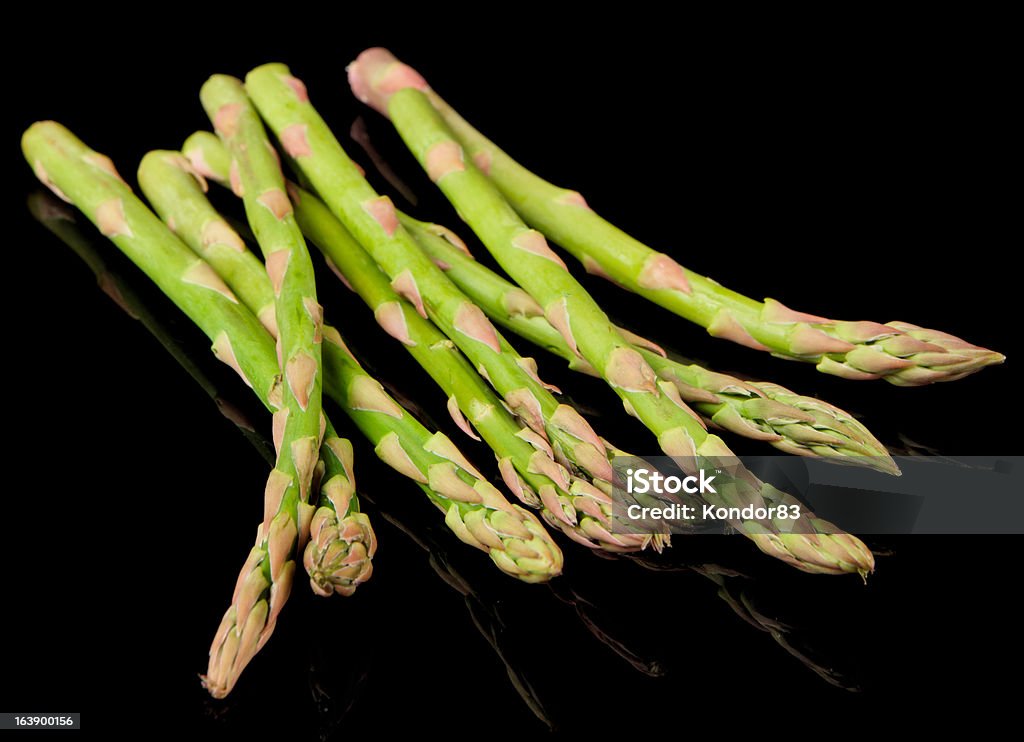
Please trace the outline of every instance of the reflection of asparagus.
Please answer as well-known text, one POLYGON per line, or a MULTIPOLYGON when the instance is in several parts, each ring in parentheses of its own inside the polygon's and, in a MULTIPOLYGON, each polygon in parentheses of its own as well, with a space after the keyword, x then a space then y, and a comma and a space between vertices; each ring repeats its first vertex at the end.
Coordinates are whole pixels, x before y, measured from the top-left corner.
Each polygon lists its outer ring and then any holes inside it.
MULTIPOLYGON (((718 436, 709 434, 696 414, 681 400, 675 387, 659 378, 643 356, 623 336, 550 248, 541 234, 525 225, 487 178, 472 163, 464 160, 461 148, 425 95, 414 86, 402 86, 402 79, 383 86, 372 67, 360 69, 358 63, 349 69, 354 88, 371 89, 417 160, 504 269, 521 286, 542 306, 545 315, 575 353, 588 362, 620 397, 627 410, 655 434, 664 453, 684 459, 719 457, 733 458, 733 454, 718 436)), ((860 540, 814 518, 805 516, 798 521, 734 521, 735 526, 763 551, 807 572, 834 574, 871 572, 874 562, 869 550, 860 540)), ((719 479, 719 492, 709 495, 719 504, 759 507, 789 497, 759 481, 738 465, 733 475, 719 479)))
MULTIPOLYGON (((434 536, 431 527, 414 529, 404 524, 396 513, 384 511, 382 515, 430 554, 430 563, 442 580, 466 597, 467 605, 479 629, 506 665, 510 679, 517 691, 538 717, 551 725, 532 686, 524 676, 522 669, 514 666, 514 654, 504 651, 497 645, 505 625, 495 604, 484 596, 452 562, 460 556, 446 549, 442 540, 434 536), (481 617, 485 619, 486 625, 481 625, 481 617)), ((646 658, 617 635, 606 623, 599 608, 580 594, 572 585, 564 579, 549 582, 548 586, 558 600, 572 607, 583 626, 599 641, 641 673, 654 677, 664 675, 663 669, 657 660, 646 658)))
POLYGON ((738 616, 754 627, 769 634, 783 649, 809 669, 831 685, 850 691, 858 691, 859 687, 842 673, 816 659, 812 650, 805 646, 801 646, 801 639, 797 629, 765 614, 760 611, 752 594, 737 580, 718 574, 704 574, 719 585, 718 596, 732 608, 738 616))
MULTIPOLYGON (((506 502, 499 492, 479 474, 445 435, 431 434, 389 396, 377 381, 365 372, 344 345, 339 332, 328 326, 323 327, 327 342, 323 348, 328 395, 341 405, 374 445, 378 456, 393 468, 417 482, 435 505, 445 512, 447 525, 465 542, 487 552, 500 569, 527 582, 543 581, 561 572, 561 553, 532 515, 506 502)), ((157 151, 148 154, 140 167, 139 179, 143 189, 163 215, 174 223, 183 240, 198 253, 205 252, 214 268, 225 276, 241 301, 251 308, 264 307, 271 294, 270 280, 236 233, 227 226, 206 199, 180 154, 157 151), (204 238, 211 224, 218 224, 217 233, 232 249, 213 251, 204 238)), ((344 564, 344 554, 333 555, 333 544, 318 544, 317 533, 331 533, 335 524, 318 516, 314 521, 313 539, 305 559, 312 575, 322 575, 323 565, 344 564)))
POLYGON ((673 572, 692 571, 705 577, 717 586, 716 595, 734 611, 739 618, 756 629, 767 633, 788 653, 809 669, 831 685, 851 691, 859 690, 856 684, 839 671, 827 665, 820 659, 815 658, 816 652, 806 644, 805 638, 801 636, 799 627, 788 625, 779 620, 766 615, 757 608, 755 597, 749 588, 756 583, 746 575, 733 569, 714 564, 673 565, 664 562, 647 559, 640 555, 631 555, 630 559, 645 568, 657 572, 673 572))
POLYGON ((416 194, 412 190, 394 171, 374 146, 368 132, 363 118, 359 115, 351 125, 349 133, 350 138, 362 148, 369 158, 377 172, 407 201, 414 206, 418 203, 416 194))
POLYGON ((551 728, 555 728, 554 723, 541 701, 523 666, 517 662, 517 653, 509 644, 508 632, 496 605, 478 592, 452 561, 458 557, 446 548, 444 539, 429 526, 411 528, 394 512, 382 510, 382 516, 429 554, 429 563, 440 579, 463 596, 473 623, 503 664, 513 688, 535 716, 551 728))
MULTIPOLYGON (((341 666, 341 678, 337 671, 338 663, 326 660, 322 665, 318 657, 311 660, 309 675, 309 691, 320 718, 320 740, 340 738, 340 730, 345 723, 345 719, 354 706, 368 683, 370 676, 369 669, 371 660, 366 642, 354 642, 355 647, 349 646, 344 653, 344 662, 341 666)), ((337 653, 336 643, 321 642, 314 645, 315 652, 322 653, 333 650, 337 653)))
POLYGON ((308 679, 308 687, 319 718, 319 739, 324 742, 341 738, 341 729, 346 722, 346 718, 356 705, 369 684, 376 636, 374 636, 375 627, 366 625, 373 620, 365 615, 365 604, 355 607, 354 616, 351 611, 343 624, 333 617, 329 625, 336 635, 360 635, 360 641, 350 642, 326 641, 314 641, 309 643, 310 659, 308 679))
POLYGON ((36 191, 28 197, 28 207, 32 216, 69 247, 86 263, 96 276, 97 284, 126 314, 139 321, 211 398, 223 416, 233 423, 267 462, 272 465, 274 461, 274 453, 264 437, 256 432, 255 428, 242 411, 220 393, 215 384, 188 355, 161 320, 150 311, 127 283, 108 267, 91 240, 76 221, 74 213, 53 196, 36 191))
POLYGON ((599 608, 573 588, 570 581, 564 580, 557 583, 551 583, 550 588, 557 598, 573 608, 582 623, 594 637, 638 671, 651 677, 659 677, 664 675, 664 669, 656 659, 643 657, 639 652, 617 636, 605 623, 601 616, 599 608))
POLYGON ((905 323, 843 322, 797 312, 770 298, 761 303, 730 290, 710 279, 683 268, 670 257, 652 250, 595 214, 578 192, 556 187, 528 171, 483 136, 429 88, 421 76, 384 49, 368 49, 349 69, 355 95, 387 115, 387 94, 407 85, 423 91, 470 155, 526 221, 574 255, 590 272, 604 276, 707 329, 710 334, 795 360, 815 363, 820 371, 851 379, 884 379, 898 385, 911 386, 958 379, 1005 358, 1001 354, 969 344, 951 335, 905 323))
MULTIPOLYGON (((642 537, 611 533, 611 495, 576 477, 562 483, 564 469, 553 460, 550 446, 511 413, 441 331, 402 300, 368 254, 351 237, 345 228, 315 196, 301 189, 292 188, 299 223, 353 289, 373 310, 379 324, 402 344, 450 398, 449 409, 458 425, 468 432, 467 417, 498 457, 500 470, 510 488, 526 502, 542 505, 546 521, 581 543, 610 550, 632 550, 644 543, 642 537)), ((227 181, 228 160, 222 147, 211 134, 200 132, 191 136, 182 149, 200 174, 221 182, 227 181)))
MULTIPOLYGON (((786 452, 868 465, 891 473, 899 472, 887 451, 864 426, 847 413, 821 400, 798 395, 780 386, 764 382, 747 382, 691 364, 687 365, 665 357, 659 347, 619 329, 661 379, 671 383, 684 401, 691 405, 708 421, 736 434, 765 441, 786 452)), ((548 321, 539 305, 524 291, 473 259, 468 253, 443 236, 447 231, 400 214, 401 221, 421 246, 459 287, 495 321, 537 345, 563 358, 576 370, 593 373, 593 367, 580 361, 561 335, 548 321)))
MULTIPOLYGON (((277 363, 271 342, 256 318, 244 308, 210 266, 192 253, 149 211, 122 180, 107 157, 92 151, 63 126, 52 122, 36 122, 22 137, 23 152, 42 182, 74 204, 179 306, 212 341, 216 356, 233 367, 268 407, 280 410, 282 402, 277 363)), ((211 647, 209 671, 203 682, 215 697, 227 696, 245 666, 272 635, 279 614, 292 588, 295 549, 306 541, 315 508, 305 500, 305 491, 292 508, 276 502, 274 493, 283 494, 282 478, 273 473, 268 483, 263 522, 236 585, 235 592, 211 647)), ((350 461, 351 444, 339 438, 325 419, 325 463, 328 474, 322 488, 346 503, 343 512, 354 503, 350 461)), ((351 588, 369 576, 369 553, 353 551, 351 588)), ((372 545, 372 532, 364 515, 353 513, 353 531, 350 535, 372 545)))

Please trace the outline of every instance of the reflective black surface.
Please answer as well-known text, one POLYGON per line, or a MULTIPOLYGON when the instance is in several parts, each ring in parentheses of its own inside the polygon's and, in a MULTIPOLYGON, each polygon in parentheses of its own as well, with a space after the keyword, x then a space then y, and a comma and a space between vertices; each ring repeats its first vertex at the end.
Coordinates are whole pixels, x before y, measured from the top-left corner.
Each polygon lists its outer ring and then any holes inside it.
MULTIPOLYGON (((373 143, 419 199, 416 215, 457 226, 453 212, 430 188, 385 122, 350 99, 342 68, 365 45, 382 42, 423 71, 445 97, 514 156, 556 182, 580 189, 597 211, 691 267, 755 296, 771 295, 799 309, 850 319, 903 320, 940 328, 1009 354, 1009 363, 955 383, 920 390, 842 381, 707 337, 703 331, 595 279, 584 282, 621 322, 716 368, 773 380, 855 412, 893 450, 980 454, 1018 453, 1015 278, 1002 256, 1016 245, 1003 233, 1011 195, 999 176, 1008 141, 998 46, 977 50, 920 41, 738 36, 723 29, 654 40, 642 27, 610 36, 557 29, 515 17, 501 40, 487 24, 455 42, 436 21, 390 31, 357 24, 226 37, 182 20, 144 35, 69 29, 66 36, 40 35, 48 52, 9 68, 8 183, 5 283, 7 480, 3 527, 4 710, 82 711, 87 732, 144 724, 223 739, 273 733, 283 739, 339 739, 387 731, 446 730, 455 738, 543 733, 547 727, 590 734, 680 732, 710 714, 721 728, 867 722, 893 707, 898 717, 1000 713, 1000 696, 1019 691, 1016 599, 1020 538, 934 537, 867 539, 879 553, 877 573, 867 581, 807 576, 770 561, 741 538, 678 539, 670 553, 608 560, 566 542, 566 575, 551 587, 515 584, 450 535, 416 489, 379 464, 355 430, 358 482, 381 541, 373 579, 351 599, 318 600, 299 583, 273 637, 226 702, 207 700, 196 678, 258 520, 266 462, 149 333, 100 292, 88 267, 23 208, 34 181, 13 146, 22 129, 37 118, 56 118, 115 161, 128 180, 145 150, 177 147, 192 130, 207 126, 196 94, 206 76, 278 59, 290 64, 347 148, 370 165, 346 134, 359 115, 373 143)), ((319 291, 330 317, 383 382, 414 403, 485 467, 491 455, 456 431, 430 381, 373 324, 368 311, 324 269, 319 291)), ((207 341, 110 245, 99 240, 103 260, 134 286, 226 399, 264 429, 270 422, 247 390, 206 354, 207 341)), ((642 454, 654 443, 597 381, 570 376, 557 361, 538 355, 541 372, 589 412, 600 433, 642 454)), ((729 438, 740 453, 757 447, 729 438)))

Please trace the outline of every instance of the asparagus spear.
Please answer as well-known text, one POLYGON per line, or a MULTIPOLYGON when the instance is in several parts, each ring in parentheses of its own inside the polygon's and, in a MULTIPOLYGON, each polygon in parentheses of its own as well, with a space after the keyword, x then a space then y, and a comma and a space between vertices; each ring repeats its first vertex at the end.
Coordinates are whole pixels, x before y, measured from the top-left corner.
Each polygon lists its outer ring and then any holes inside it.
MULTIPOLYGON (((335 268, 370 307, 381 326, 400 342, 450 398, 449 408, 458 426, 471 433, 467 419, 496 453, 503 478, 514 493, 528 504, 541 506, 546 521, 580 543, 613 551, 640 549, 647 540, 631 534, 614 534, 611 525, 611 499, 607 492, 573 476, 564 484, 547 448, 534 446, 539 440, 512 415, 444 334, 400 297, 370 257, 317 197, 297 187, 291 188, 297 216, 302 227, 335 268)), ((203 176, 223 183, 227 176, 228 159, 220 143, 211 134, 200 132, 191 136, 182 148, 188 159, 203 176)))
MULTIPOLYGON (((232 366, 271 409, 281 410, 282 390, 270 340, 254 316, 243 307, 217 274, 174 236, 133 194, 106 157, 93 151, 62 126, 54 122, 36 122, 23 134, 22 151, 39 179, 61 197, 73 203, 183 310, 212 341, 216 357, 232 366), (266 343, 262 352, 258 349, 261 339, 266 343)), ((272 496, 265 501, 264 518, 257 531, 257 543, 250 552, 235 587, 234 596, 211 646, 210 665, 203 684, 219 699, 227 695, 245 666, 271 636, 278 616, 290 592, 294 572, 293 549, 307 539, 315 507, 297 497, 287 518, 280 518, 272 496)), ((353 486, 346 462, 348 445, 325 420, 325 446, 339 461, 325 460, 326 470, 337 473, 325 480, 323 489, 351 493, 353 486)), ((367 520, 356 512, 349 541, 370 544, 370 549, 353 549, 347 591, 368 577, 373 538, 367 520)), ((280 491, 281 470, 274 468, 267 489, 280 491)))
POLYGON ((755 301, 679 265, 674 259, 637 241, 593 212, 579 193, 551 185, 520 165, 476 130, 429 88, 424 78, 385 49, 375 48, 364 51, 348 71, 356 97, 387 115, 389 94, 400 87, 414 87, 424 92, 471 157, 526 221, 572 254, 592 273, 605 277, 706 328, 710 334, 786 358, 813 363, 823 372, 851 379, 883 379, 900 386, 915 386, 958 379, 989 365, 1002 363, 1004 355, 968 343, 951 335, 904 322, 839 321, 792 310, 776 300, 755 301))
MULTIPOLYGON (((799 455, 828 457, 836 460, 870 466, 889 473, 900 472, 884 446, 860 423, 847 413, 824 401, 796 394, 778 385, 766 382, 747 382, 691 364, 683 364, 666 357, 659 347, 620 328, 620 332, 643 357, 661 380, 671 382, 683 400, 694 407, 706 421, 739 435, 765 441, 781 450, 799 455)), ((539 346, 567 360, 573 369, 594 374, 593 366, 581 362, 560 334, 545 317, 542 308, 524 291, 474 259, 451 238, 442 236, 450 231, 400 213, 400 220, 422 248, 461 290, 484 310, 492 320, 539 346)))
POLYGON ((281 407, 274 413, 275 443, 278 449, 278 463, 265 497, 265 509, 270 515, 271 542, 276 542, 281 556, 271 559, 271 580, 277 580, 285 564, 292 564, 296 549, 297 503, 307 501, 322 436, 321 391, 321 356, 322 310, 317 302, 312 265, 284 192, 282 175, 275 155, 239 80, 218 74, 204 83, 199 96, 217 131, 232 152, 236 189, 245 194, 246 216, 263 249, 276 295, 275 322, 279 328, 278 359, 283 378, 281 407))
MULTIPOLYGON (((411 301, 424 318, 429 316, 477 367, 532 432, 540 452, 550 448, 558 463, 551 462, 551 456, 538 456, 534 468, 560 484, 563 494, 572 486, 563 465, 567 465, 584 485, 607 489, 615 477, 605 446, 590 426, 570 405, 560 404, 537 375, 534 359, 521 357, 495 329, 477 306, 468 300, 418 248, 399 223, 390 199, 378 195, 364 178, 360 169, 349 159, 308 100, 305 88, 282 64, 260 66, 247 75, 247 88, 253 101, 297 165, 338 219, 393 280, 392 286, 411 301)), ((571 500, 562 494, 560 508, 550 508, 553 513, 570 509, 571 500)))
MULTIPOLYGON (((327 341, 323 348, 326 394, 341 406, 374 445, 378 458, 417 483, 442 512, 449 527, 465 542, 488 553, 498 568, 525 582, 543 582, 561 572, 562 555, 536 518, 526 511, 508 503, 494 487, 482 477, 444 434, 430 432, 390 397, 349 352, 337 330, 326 324, 322 330, 327 341)), ((271 290, 269 277, 245 246, 240 236, 226 225, 206 199, 187 161, 179 154, 156 150, 146 155, 138 171, 141 188, 165 218, 174 221, 180 237, 197 253, 207 252, 214 268, 228 280, 242 302, 251 307, 262 307, 271 290), (210 252, 207 238, 209 224, 219 222, 218 234, 233 249, 210 252)), ((330 539, 338 528, 330 519, 329 511, 313 518, 312 536, 305 560, 316 591, 319 581, 312 576, 324 573, 323 565, 344 567, 347 555, 336 548, 330 539)))
MULTIPOLYGON (((486 177, 472 163, 464 161, 461 148, 421 89, 390 80, 387 89, 375 88, 397 130, 420 163, 503 268, 521 286, 541 305, 548 320, 563 336, 570 348, 591 364, 620 397, 627 410, 656 434, 663 452, 689 462, 695 457, 735 457, 719 437, 709 434, 696 414, 684 403, 668 382, 660 381, 643 356, 632 347, 549 247, 541 234, 525 225, 486 177)), ((765 551, 807 571, 827 573, 868 572, 874 564, 869 550, 858 539, 812 519, 795 526, 812 532, 791 532, 795 522, 742 522, 735 525, 765 551)), ((736 478, 725 477, 726 484, 710 496, 719 501, 763 506, 767 501, 788 497, 736 466, 736 478)), ((350 71, 355 89, 368 89, 379 82, 359 75, 372 73, 354 64, 350 71)))
POLYGON ((236 190, 243 195, 247 219, 263 250, 276 297, 274 322, 278 328, 278 357, 283 379, 284 404, 275 414, 275 426, 281 476, 273 489, 268 487, 268 508, 279 499, 275 519, 285 528, 292 516, 293 501, 306 499, 321 438, 321 357, 322 309, 317 302, 312 264, 286 195, 279 163, 240 81, 225 75, 214 75, 203 86, 199 94, 204 108, 231 154, 236 190))

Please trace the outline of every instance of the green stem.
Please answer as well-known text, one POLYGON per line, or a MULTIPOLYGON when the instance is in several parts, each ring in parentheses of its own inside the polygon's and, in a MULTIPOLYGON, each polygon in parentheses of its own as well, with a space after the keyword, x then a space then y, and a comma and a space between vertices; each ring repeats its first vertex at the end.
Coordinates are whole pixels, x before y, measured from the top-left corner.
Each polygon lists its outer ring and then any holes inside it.
MULTIPOLYGON (((321 395, 322 391, 321 356, 322 310, 317 301, 312 263, 286 195, 282 173, 275 154, 240 81, 224 75, 214 75, 203 86, 200 92, 201 103, 232 156, 235 188, 243 195, 247 219, 262 248, 275 293, 275 323, 278 330, 278 354, 283 404, 274 414, 275 445, 278 451, 278 463, 265 497, 265 508, 277 511, 268 525, 272 542, 288 543, 289 557, 295 553, 295 509, 298 503, 308 502, 322 435, 321 395)), ((272 560, 272 577, 278 574, 280 560, 272 560)))

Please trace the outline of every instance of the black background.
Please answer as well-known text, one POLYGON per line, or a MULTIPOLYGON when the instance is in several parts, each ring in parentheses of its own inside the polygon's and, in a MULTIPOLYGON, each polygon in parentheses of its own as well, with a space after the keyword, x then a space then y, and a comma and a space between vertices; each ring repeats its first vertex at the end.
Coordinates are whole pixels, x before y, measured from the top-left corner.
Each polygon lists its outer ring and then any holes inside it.
MULTIPOLYGON (((679 539, 654 572, 629 561, 601 559, 568 542, 559 593, 648 664, 645 675, 595 638, 578 614, 547 587, 516 585, 448 534, 416 489, 382 467, 355 430, 358 480, 381 541, 373 579, 349 599, 317 600, 299 581, 275 634, 225 703, 208 700, 197 679, 259 516, 266 464, 150 335, 98 291, 85 264, 31 219, 22 204, 35 185, 14 144, 24 127, 39 117, 58 119, 117 163, 126 178, 149 148, 175 148, 206 121, 196 95, 206 76, 285 60, 357 160, 370 165, 346 131, 362 115, 376 144, 419 196, 418 216, 458 226, 384 120, 350 98, 342 69, 365 45, 384 44, 421 71, 450 102, 515 157, 560 184, 580 189, 598 212, 693 268, 755 297, 771 295, 799 309, 848 319, 905 320, 948 331, 1011 355, 1009 364, 952 384, 915 390, 838 380, 706 337, 701 329, 591 279, 585 281, 609 310, 632 328, 718 368, 772 379, 855 412, 894 450, 913 443, 954 454, 1019 454, 1015 408, 1016 279, 1003 258, 1019 248, 1019 229, 1009 234, 1010 92, 1001 42, 989 28, 961 22, 729 18, 690 23, 606 18, 599 28, 524 12, 466 23, 462 35, 436 15, 402 21, 396 9, 378 8, 374 20, 274 17, 257 33, 214 20, 161 19, 124 30, 66 20, 34 34, 34 52, 6 66, 8 182, 6 268, 7 456, 3 527, 3 711, 80 711, 93 732, 145 723, 203 738, 273 733, 299 740, 418 730, 491 738, 546 731, 515 691, 502 656, 532 685, 550 723, 565 732, 686 732, 689 724, 798 732, 803 723, 854 725, 893 710, 902 721, 1000 715, 1019 688, 1018 537, 868 538, 881 555, 870 581, 800 575, 762 556, 742 538, 679 539), (721 592, 786 625, 788 640, 862 689, 855 693, 830 686, 764 632, 741 620, 701 571, 710 563, 738 572, 721 592), (444 563, 461 575, 476 596, 467 601, 431 568, 444 563), (432 559, 395 522, 431 543, 432 559)), ((458 440, 430 381, 373 326, 368 311, 323 270, 320 291, 329 314, 380 378, 458 440)), ((138 288, 230 401, 266 430, 269 422, 244 387, 206 354, 206 342, 108 243, 97 242, 110 265, 138 288)), ((596 381, 573 379, 550 359, 539 357, 542 372, 591 412, 599 432, 642 455, 655 446, 596 381)), ((490 454, 462 436, 465 451, 485 466, 490 454)))

